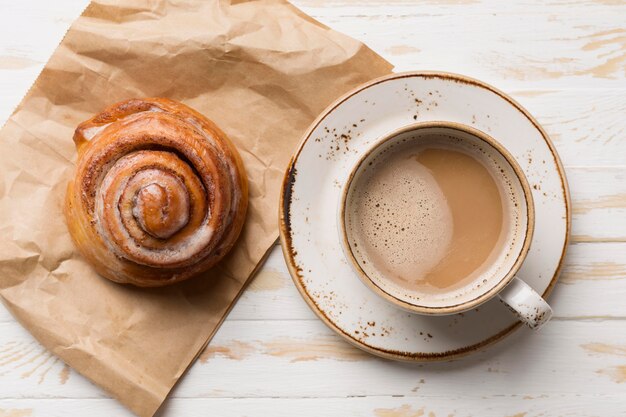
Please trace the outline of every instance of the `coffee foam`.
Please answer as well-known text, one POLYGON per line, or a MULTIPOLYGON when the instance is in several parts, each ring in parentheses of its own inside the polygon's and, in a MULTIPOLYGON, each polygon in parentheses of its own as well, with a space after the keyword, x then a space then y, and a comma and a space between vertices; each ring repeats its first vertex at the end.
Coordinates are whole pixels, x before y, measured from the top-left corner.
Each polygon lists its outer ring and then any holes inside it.
POLYGON ((449 298, 453 292, 458 296, 476 289, 507 272, 514 261, 510 256, 523 242, 525 231, 522 222, 526 215, 522 188, 506 160, 489 145, 470 135, 464 139, 440 133, 427 133, 413 134, 409 132, 389 140, 363 162, 349 190, 345 215, 348 240, 355 258, 365 273, 384 290, 391 293, 401 292, 411 299, 432 298, 443 300, 449 298), (451 204, 433 172, 417 160, 429 152, 433 154, 438 151, 442 154, 454 156, 454 160, 469 164, 465 157, 482 164, 492 182, 492 193, 497 192, 500 208, 492 209, 494 205, 478 206, 480 210, 491 207, 495 217, 500 210, 499 226, 487 225, 493 229, 484 236, 477 235, 476 227, 469 222, 471 247, 468 254, 479 253, 476 257, 477 266, 462 277, 455 277, 453 272, 464 271, 453 265, 467 265, 466 259, 458 256, 458 250, 463 247, 463 236, 459 237, 458 216, 466 211, 462 206, 451 204), (484 259, 480 260, 480 250, 485 254, 484 259))

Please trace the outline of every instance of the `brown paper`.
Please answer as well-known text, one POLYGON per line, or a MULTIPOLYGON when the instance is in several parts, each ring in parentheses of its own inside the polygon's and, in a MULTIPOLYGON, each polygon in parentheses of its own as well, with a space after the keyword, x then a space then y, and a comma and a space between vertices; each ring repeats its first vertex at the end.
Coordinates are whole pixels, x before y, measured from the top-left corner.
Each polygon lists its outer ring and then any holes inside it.
POLYGON ((327 28, 284 1, 184 1, 104 0, 92 2, 67 33, 32 88, 0 132, 0 295, 11 312, 46 347, 141 416, 151 416, 217 328, 276 238, 278 195, 284 169, 302 134, 318 113, 342 93, 367 80, 388 73, 392 66, 360 43, 327 28), (250 182, 250 204, 245 228, 234 250, 220 265, 204 277, 163 289, 142 289, 114 284, 96 275, 71 244, 62 213, 63 196, 77 157, 71 137, 77 124, 112 103, 132 97, 163 96, 184 102, 215 121, 236 144, 242 155, 250 182))

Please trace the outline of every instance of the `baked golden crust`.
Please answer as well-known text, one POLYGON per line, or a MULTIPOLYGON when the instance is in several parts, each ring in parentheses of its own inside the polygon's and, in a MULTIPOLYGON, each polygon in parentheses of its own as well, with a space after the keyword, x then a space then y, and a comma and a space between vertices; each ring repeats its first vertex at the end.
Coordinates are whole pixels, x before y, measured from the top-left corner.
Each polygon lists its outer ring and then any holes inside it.
POLYGON ((164 98, 130 99, 116 104, 77 126, 74 136, 78 157, 75 179, 68 184, 65 206, 65 214, 70 234, 79 250, 101 275, 113 281, 148 287, 167 285, 187 279, 212 267, 232 248, 244 224, 248 198, 247 180, 241 159, 233 144, 216 125, 194 110, 180 103, 164 98))

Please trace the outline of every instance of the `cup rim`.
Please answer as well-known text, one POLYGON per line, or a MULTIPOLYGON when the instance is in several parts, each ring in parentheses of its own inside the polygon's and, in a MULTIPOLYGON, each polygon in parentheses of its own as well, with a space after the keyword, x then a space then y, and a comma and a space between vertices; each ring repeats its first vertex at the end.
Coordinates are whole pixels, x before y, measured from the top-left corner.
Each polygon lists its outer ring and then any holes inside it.
POLYGON ((511 153, 502 145, 489 135, 473 127, 461 123, 446 121, 429 121, 412 123, 394 130, 384 135, 363 154, 352 168, 342 190, 339 211, 339 222, 341 239, 344 253, 362 282, 380 296, 395 305, 413 312, 428 315, 447 315, 466 311, 476 307, 497 295, 516 275, 528 253, 534 232, 535 218, 535 207, 529 183, 522 169, 511 153), (345 219, 347 196, 357 172, 367 158, 389 140, 403 133, 416 130, 438 127, 448 128, 472 135, 483 141, 492 147, 507 161, 521 185, 526 203, 527 215, 526 229, 523 243, 515 261, 507 273, 494 285, 486 292, 470 300, 461 303, 435 307, 416 304, 405 301, 386 291, 376 284, 363 270, 357 261, 348 240, 345 219))

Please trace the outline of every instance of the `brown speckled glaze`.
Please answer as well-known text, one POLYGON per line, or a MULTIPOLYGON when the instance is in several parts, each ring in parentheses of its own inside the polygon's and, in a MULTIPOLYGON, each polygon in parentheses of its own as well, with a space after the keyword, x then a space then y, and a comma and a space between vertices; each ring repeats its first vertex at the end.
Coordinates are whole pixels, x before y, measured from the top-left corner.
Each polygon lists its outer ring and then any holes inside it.
POLYGON ((391 75, 374 80, 340 98, 318 117, 306 134, 286 173, 281 193, 280 220, 280 237, 284 255, 295 284, 309 306, 330 327, 351 343, 373 354, 391 359, 414 361, 451 359, 478 350, 499 340, 519 327, 520 323, 510 317, 506 307, 494 300, 465 313, 442 317, 430 317, 392 310, 378 303, 379 298, 362 285, 338 250, 339 237, 330 232, 331 223, 336 222, 329 213, 336 210, 338 188, 333 186, 334 181, 344 184, 350 170, 361 154, 386 133, 412 123, 426 121, 452 121, 472 126, 497 138, 516 158, 532 185, 541 182, 541 190, 531 187, 537 210, 537 228, 527 260, 520 271, 534 289, 545 297, 549 295, 559 275, 570 234, 571 216, 569 193, 563 168, 556 152, 546 133, 527 111, 505 94, 486 84, 460 75, 434 72, 411 72, 391 75), (320 150, 331 145, 324 136, 335 129, 339 139, 344 132, 337 133, 343 126, 350 127, 357 124, 340 153, 327 160, 320 150), (505 130, 512 123, 517 123, 517 131, 505 130), (369 331, 360 327, 368 323, 375 323, 369 331), (549 223, 553 238, 545 233, 549 223), (533 153, 527 159, 523 156, 525 152, 533 153), (303 220, 305 211, 309 225, 303 220), (331 290, 335 293, 331 299, 328 295, 331 290), (298 187, 306 183, 306 189, 298 187))

